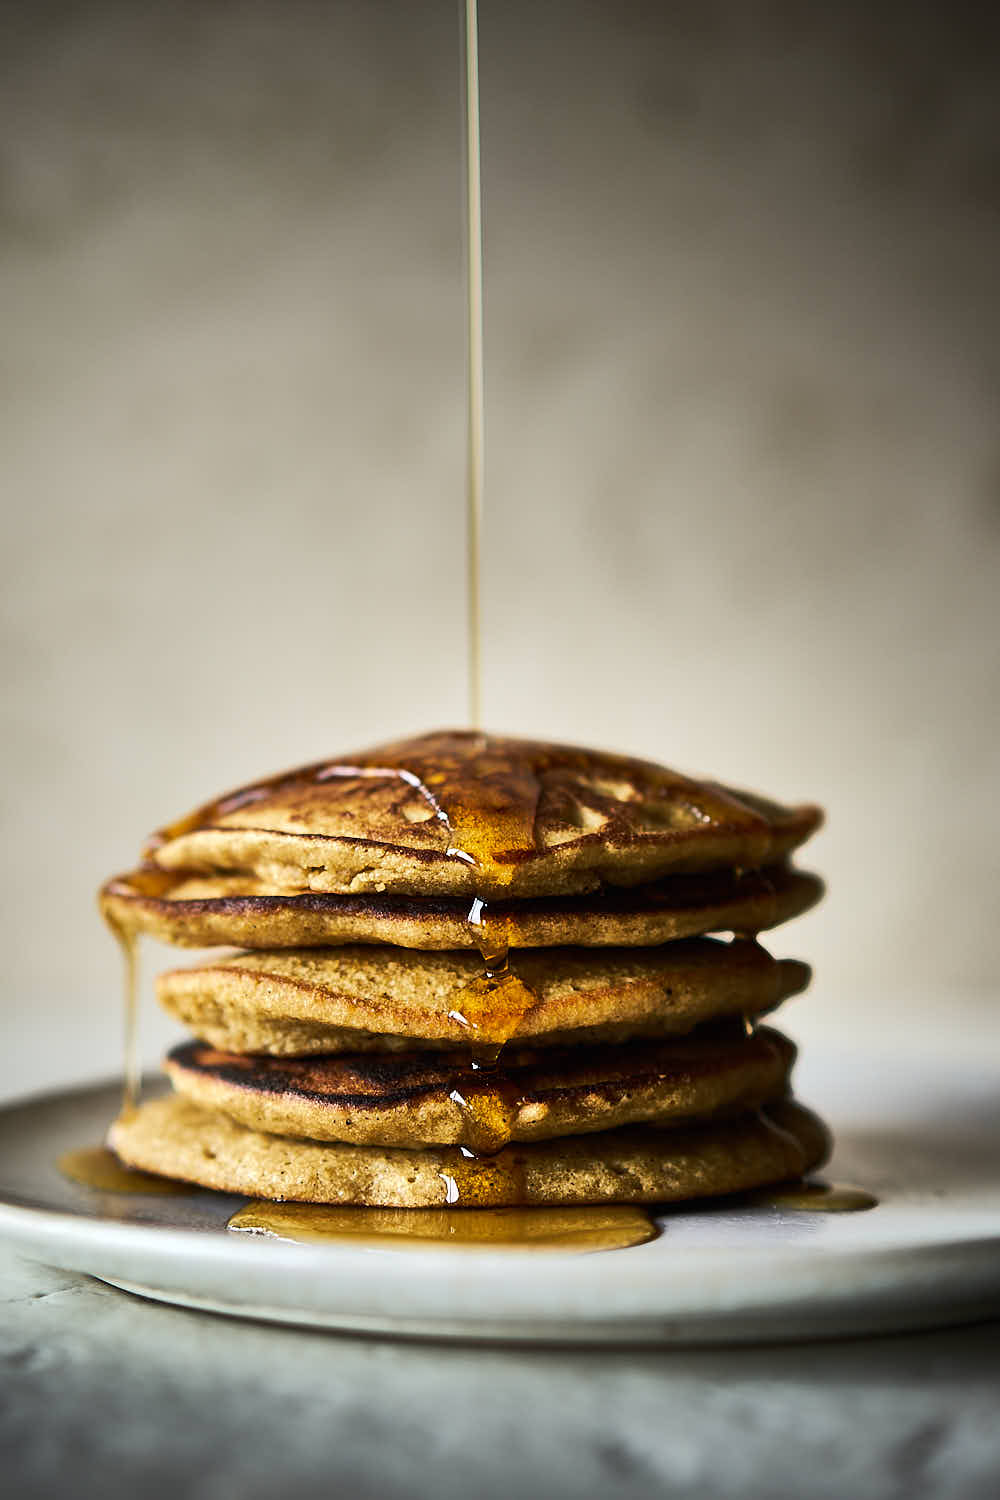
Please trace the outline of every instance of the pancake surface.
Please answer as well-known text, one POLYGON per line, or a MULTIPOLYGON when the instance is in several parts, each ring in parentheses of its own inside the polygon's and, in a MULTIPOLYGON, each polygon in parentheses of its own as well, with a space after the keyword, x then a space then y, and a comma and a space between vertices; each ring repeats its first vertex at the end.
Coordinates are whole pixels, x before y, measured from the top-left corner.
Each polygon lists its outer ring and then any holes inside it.
MULTIPOLYGON (((496 1044, 508 1039, 509 1029, 490 1007, 479 1003, 483 967, 480 955, 462 951, 435 952, 357 945, 340 948, 249 951, 161 975, 156 983, 160 1003, 202 1039, 221 1051, 295 1055, 496 1044)), ((732 1015, 757 1016, 806 987, 809 967, 793 960, 777 962, 757 943, 699 938, 648 949, 541 949, 515 954, 510 967, 534 1000, 517 1024, 516 1037, 538 1045, 680 1035, 709 1020, 732 1015)))
POLYGON ((808 837, 822 821, 818 808, 791 808, 622 755, 471 732, 444 731, 419 736, 310 766, 241 788, 197 810, 154 836, 144 853, 156 867, 177 873, 248 876, 275 894, 296 893, 535 897, 587 892, 604 883, 631 885, 650 882, 670 872, 698 872, 735 866, 756 867, 781 860, 808 837))
POLYGON ((509 1147, 488 1161, 469 1161, 456 1146, 419 1151, 325 1143, 280 1137, 255 1131, 177 1094, 148 1103, 110 1128, 108 1143, 128 1165, 219 1190, 267 1199, 390 1207, 561 1205, 579 1203, 665 1203, 744 1191, 798 1176, 823 1162, 829 1150, 829 1135, 815 1116, 792 1100, 784 1100, 732 1120, 670 1130, 642 1127, 509 1147))
POLYGON ((535 1141, 653 1122, 661 1125, 746 1111, 784 1094, 796 1049, 780 1033, 764 1028, 747 1038, 741 1027, 729 1025, 668 1042, 532 1050, 508 1049, 494 1067, 477 1069, 466 1060, 437 1053, 375 1057, 368 1055, 298 1059, 257 1058, 218 1052, 197 1042, 174 1048, 165 1065, 176 1090, 249 1126, 279 1135, 412 1148, 439 1145, 464 1146, 477 1152, 495 1152, 510 1142, 535 1141))

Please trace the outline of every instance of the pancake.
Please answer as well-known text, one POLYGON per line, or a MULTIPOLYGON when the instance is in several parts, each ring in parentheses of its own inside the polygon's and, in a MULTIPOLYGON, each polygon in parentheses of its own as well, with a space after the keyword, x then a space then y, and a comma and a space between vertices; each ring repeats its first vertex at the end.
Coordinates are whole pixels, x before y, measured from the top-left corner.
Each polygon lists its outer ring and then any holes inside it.
POLYGON ((510 1147, 487 1161, 467 1159, 456 1146, 417 1151, 288 1139, 252 1130, 181 1095, 152 1100, 111 1126, 108 1143, 128 1165, 210 1188, 264 1199, 406 1208, 452 1205, 471 1207, 603 1203, 668 1203, 740 1192, 798 1176, 820 1164, 829 1152, 829 1137, 819 1119, 789 1099, 731 1120, 666 1131, 647 1126, 510 1147))
POLYGON ((213 801, 154 835, 145 852, 152 865, 177 875, 242 876, 258 881, 261 894, 405 895, 520 898, 584 893, 606 884, 643 885, 670 873, 758 867, 782 860, 820 825, 821 813, 813 806, 786 808, 758 796, 690 778, 656 764, 620 755, 465 731, 444 731, 384 745, 250 784, 213 801))
MULTIPOLYGON (((296 949, 242 953, 163 974, 157 979, 158 1000, 199 1038, 222 1051, 301 1056, 323 1053, 412 1050, 504 1042, 511 1033, 506 1014, 478 1005, 471 1038, 467 996, 483 984, 481 956, 467 952, 424 952, 390 947, 353 945, 335 949, 296 949)), ((534 999, 513 1033, 537 1046, 677 1036, 708 1020, 734 1015, 757 1016, 804 989, 811 975, 807 965, 791 960, 777 962, 757 943, 697 938, 648 949, 541 949, 515 954, 510 966, 534 999)))
POLYGON ((476 1152, 494 1152, 511 1141, 529 1142, 653 1122, 661 1125, 746 1111, 784 1094, 796 1049, 782 1034, 766 1028, 746 1037, 741 1026, 725 1025, 669 1042, 549 1049, 507 1049, 494 1067, 477 1069, 465 1058, 430 1052, 382 1057, 360 1055, 306 1059, 257 1058, 219 1052, 196 1042, 171 1051, 164 1066, 176 1089, 204 1106, 221 1111, 251 1128, 285 1136, 410 1148, 443 1145, 464 1146, 476 1152))
POLYGON ((474 901, 475 925, 466 901, 402 896, 272 895, 256 880, 234 876, 178 879, 168 871, 146 868, 111 880, 101 889, 101 907, 109 923, 127 931, 141 931, 179 946, 203 947, 222 944, 252 948, 331 946, 349 943, 385 943, 424 950, 475 949, 488 939, 493 947, 525 948, 559 946, 652 946, 685 937, 723 931, 759 932, 799 915, 819 899, 824 888, 819 878, 780 864, 763 870, 675 876, 628 890, 605 890, 582 896, 489 903, 485 911, 474 901))

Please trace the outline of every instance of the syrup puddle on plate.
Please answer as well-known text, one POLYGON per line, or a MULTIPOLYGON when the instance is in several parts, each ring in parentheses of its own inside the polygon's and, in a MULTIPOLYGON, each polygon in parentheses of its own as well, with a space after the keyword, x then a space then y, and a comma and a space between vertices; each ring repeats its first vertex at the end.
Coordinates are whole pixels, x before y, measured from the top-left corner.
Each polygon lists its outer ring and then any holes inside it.
POLYGON ((758 1190, 745 1195, 741 1200, 747 1208, 772 1208, 784 1212, 827 1213, 851 1213, 868 1211, 878 1206, 880 1199, 866 1190, 847 1183, 828 1183, 818 1179, 783 1184, 758 1190))
POLYGON ((63 1176, 80 1185, 105 1193, 174 1195, 189 1194, 199 1190, 194 1186, 165 1177, 158 1176, 125 1166, 107 1146, 81 1148, 68 1152, 58 1159, 57 1167, 63 1176))
POLYGON ((403 1209, 326 1206, 288 1202, 253 1201, 240 1210, 229 1220, 229 1230, 282 1240, 307 1243, 334 1242, 370 1246, 481 1248, 584 1253, 627 1248, 655 1239, 660 1231, 649 1212, 640 1207, 619 1205, 552 1208, 541 1207, 476 1209, 403 1209))
MULTIPOLYGON (((237 1211, 227 1223, 227 1230, 290 1242, 350 1244, 371 1247, 425 1247, 430 1244, 460 1248, 483 1248, 584 1253, 627 1248, 649 1242, 662 1232, 651 1210, 639 1205, 393 1209, 253 1200, 237 1211)), ((125 1166, 107 1146, 77 1148, 58 1158, 58 1170, 72 1182, 104 1194, 175 1196, 199 1191, 196 1186, 125 1166)), ((879 1198, 864 1189, 849 1184, 810 1180, 760 1189, 741 1196, 737 1203, 751 1213, 760 1209, 812 1214, 866 1212, 878 1206, 879 1198)), ((694 1207, 712 1207, 708 1199, 694 1207)))

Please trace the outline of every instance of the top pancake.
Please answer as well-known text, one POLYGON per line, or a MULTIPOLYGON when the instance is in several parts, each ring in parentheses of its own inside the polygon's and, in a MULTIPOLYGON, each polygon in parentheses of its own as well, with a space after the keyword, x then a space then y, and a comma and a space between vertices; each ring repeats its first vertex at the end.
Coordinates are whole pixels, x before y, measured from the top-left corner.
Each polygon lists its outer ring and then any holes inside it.
POLYGON ((815 806, 783 807, 759 797, 690 778, 653 763, 609 753, 476 733, 451 731, 433 733, 312 765, 240 788, 155 834, 144 852, 150 865, 180 881, 193 877, 253 880, 258 894, 277 896, 305 894, 531 898, 587 893, 607 884, 633 887, 671 874, 757 868, 780 861, 820 826, 821 814, 815 806))

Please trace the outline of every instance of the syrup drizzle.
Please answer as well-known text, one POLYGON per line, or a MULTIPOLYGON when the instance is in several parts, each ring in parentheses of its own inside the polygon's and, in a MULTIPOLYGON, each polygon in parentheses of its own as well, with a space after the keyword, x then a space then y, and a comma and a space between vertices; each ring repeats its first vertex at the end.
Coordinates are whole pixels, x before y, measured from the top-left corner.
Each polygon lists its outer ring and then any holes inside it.
POLYGON ((481 722, 481 605, 480 564, 484 479, 483 251, 479 87, 478 0, 465 0, 463 12, 465 156, 467 335, 467 441, 466 464, 468 689, 470 724, 477 728, 481 722))

